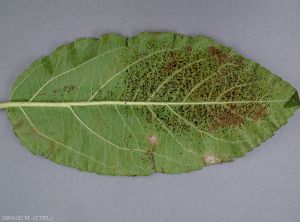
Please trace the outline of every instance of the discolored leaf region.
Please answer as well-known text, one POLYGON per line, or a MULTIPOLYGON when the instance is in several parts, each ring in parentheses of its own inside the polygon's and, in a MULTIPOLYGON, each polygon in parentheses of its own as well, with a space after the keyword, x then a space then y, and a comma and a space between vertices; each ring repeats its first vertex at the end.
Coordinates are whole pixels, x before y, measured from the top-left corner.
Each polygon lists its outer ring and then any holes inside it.
POLYGON ((300 107, 298 92, 288 83, 258 64, 240 55, 228 47, 224 46, 205 36, 187 36, 171 32, 161 33, 144 32, 132 37, 126 37, 115 34, 105 34, 96 39, 92 38, 80 39, 58 48, 49 55, 37 60, 19 76, 13 87, 10 102, 1 104, 0 108, 7 108, 9 117, 13 125, 14 131, 22 144, 30 150, 33 154, 43 156, 57 163, 90 172, 109 175, 148 175, 154 172, 169 173, 187 172, 200 169, 206 166, 230 161, 245 154, 273 135, 276 130, 286 123, 288 119, 300 107))

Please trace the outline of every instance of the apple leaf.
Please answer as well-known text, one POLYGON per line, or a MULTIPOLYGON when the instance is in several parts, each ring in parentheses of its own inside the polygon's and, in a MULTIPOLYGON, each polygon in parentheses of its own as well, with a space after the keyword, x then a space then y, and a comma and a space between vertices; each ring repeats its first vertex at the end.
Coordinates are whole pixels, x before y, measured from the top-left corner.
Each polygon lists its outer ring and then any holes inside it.
POLYGON ((148 175, 154 172, 169 173, 189 172, 210 165, 230 161, 245 154, 273 135, 276 130, 286 123, 288 119, 299 107, 299 98, 297 92, 291 85, 258 64, 205 36, 187 36, 170 32, 162 33, 145 32, 129 38, 115 34, 104 34, 99 39, 83 38, 58 48, 49 55, 37 60, 18 77, 13 87, 10 102, 0 104, 0 108, 6 108, 15 133, 22 144, 30 150, 33 154, 43 156, 57 163, 84 171, 110 175, 148 175))

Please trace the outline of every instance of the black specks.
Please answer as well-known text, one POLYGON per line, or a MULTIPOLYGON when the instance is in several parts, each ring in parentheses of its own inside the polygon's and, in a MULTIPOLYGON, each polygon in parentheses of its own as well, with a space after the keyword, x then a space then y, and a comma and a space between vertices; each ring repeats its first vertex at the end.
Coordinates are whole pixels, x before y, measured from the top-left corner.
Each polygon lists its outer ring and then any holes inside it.
MULTIPOLYGON (((121 101, 130 101, 181 102, 244 101, 242 100, 257 101, 260 97, 268 95, 266 91, 260 83, 262 78, 257 72, 257 66, 246 64, 244 58, 234 53, 228 48, 220 46, 210 46, 205 49, 198 50, 193 46, 188 44, 180 49, 172 49, 160 50, 167 47, 166 42, 152 37, 145 45, 143 50, 132 51, 131 60, 135 61, 139 59, 141 60, 126 71, 126 76, 124 79, 124 86, 121 96, 121 101), (141 59, 146 56, 146 59, 141 59)), ((148 109, 144 107, 137 107, 138 111, 142 112, 145 119, 148 124, 154 124, 158 130, 165 130, 165 126, 169 129, 183 134, 189 132, 192 124, 197 128, 208 131, 240 126, 248 116, 256 121, 265 118, 268 114, 266 105, 254 103, 249 104, 209 105, 210 106, 198 105, 182 105, 172 107, 174 114, 165 106, 152 106, 151 108, 154 114, 148 109)))
POLYGON ((62 95, 66 93, 70 93, 76 90, 78 90, 78 87, 74 85, 66 85, 61 88, 55 89, 51 92, 53 92, 53 94, 58 95, 62 95))

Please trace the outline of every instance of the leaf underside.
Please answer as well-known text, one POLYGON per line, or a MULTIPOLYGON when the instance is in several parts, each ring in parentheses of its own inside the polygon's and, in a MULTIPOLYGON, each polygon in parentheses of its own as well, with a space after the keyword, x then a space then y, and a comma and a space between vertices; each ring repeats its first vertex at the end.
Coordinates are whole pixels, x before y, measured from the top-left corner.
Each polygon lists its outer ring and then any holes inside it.
POLYGON ((19 76, 14 85, 10 102, 29 102, 33 103, 44 102, 54 103, 74 102, 71 106, 23 107, 8 108, 8 113, 15 132, 22 144, 34 154, 43 156, 57 163, 90 172, 111 175, 148 175, 154 172, 177 173, 200 169, 205 166, 232 160, 243 155, 273 135, 276 130, 286 123, 288 119, 299 107, 299 98, 297 92, 291 85, 258 64, 238 54, 231 49, 203 36, 186 36, 174 33, 141 33, 136 36, 128 38, 117 34, 102 35, 99 39, 84 38, 58 48, 49 55, 37 60, 19 76), (76 102, 110 101, 106 104, 76 106, 76 102))

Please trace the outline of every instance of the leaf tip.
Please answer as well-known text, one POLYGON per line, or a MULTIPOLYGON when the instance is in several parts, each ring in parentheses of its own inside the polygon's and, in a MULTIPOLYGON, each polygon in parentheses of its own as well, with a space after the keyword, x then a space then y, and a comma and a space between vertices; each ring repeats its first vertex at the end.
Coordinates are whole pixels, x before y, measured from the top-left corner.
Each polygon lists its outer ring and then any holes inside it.
POLYGON ((300 106, 300 101, 299 96, 297 91, 295 91, 295 92, 291 98, 285 103, 284 107, 287 108, 295 107, 299 108, 300 106))

